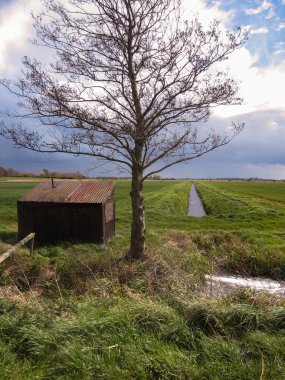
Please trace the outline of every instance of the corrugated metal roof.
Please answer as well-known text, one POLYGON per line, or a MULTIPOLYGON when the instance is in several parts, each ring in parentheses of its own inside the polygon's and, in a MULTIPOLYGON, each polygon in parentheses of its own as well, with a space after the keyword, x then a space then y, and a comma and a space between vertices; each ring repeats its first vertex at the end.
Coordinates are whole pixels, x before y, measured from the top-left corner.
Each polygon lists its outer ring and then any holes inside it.
POLYGON ((112 195, 114 188, 114 183, 110 181, 71 181, 53 180, 54 188, 50 179, 42 182, 38 185, 30 192, 20 199, 20 201, 33 202, 41 202, 64 203, 104 203, 112 195))

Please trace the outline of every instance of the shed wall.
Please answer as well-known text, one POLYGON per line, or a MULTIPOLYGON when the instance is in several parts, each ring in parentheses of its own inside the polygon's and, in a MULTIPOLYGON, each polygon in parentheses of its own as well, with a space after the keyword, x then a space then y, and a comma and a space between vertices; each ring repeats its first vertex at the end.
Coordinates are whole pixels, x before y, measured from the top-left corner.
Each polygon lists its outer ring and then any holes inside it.
POLYGON ((113 200, 109 199, 103 206, 104 214, 104 240, 105 242, 112 238, 115 234, 115 203, 113 200))
POLYGON ((33 202, 24 202, 18 201, 18 222, 19 240, 32 232, 36 232, 36 241, 39 243, 44 243, 68 240, 77 240, 87 242, 101 243, 113 236, 115 220, 108 222, 108 227, 104 228, 103 204, 73 204, 33 202))

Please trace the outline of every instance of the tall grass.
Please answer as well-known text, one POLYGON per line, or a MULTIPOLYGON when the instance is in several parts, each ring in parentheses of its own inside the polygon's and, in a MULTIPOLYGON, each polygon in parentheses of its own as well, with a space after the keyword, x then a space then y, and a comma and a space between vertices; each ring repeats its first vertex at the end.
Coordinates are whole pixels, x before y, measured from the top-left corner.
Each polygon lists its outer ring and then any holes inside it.
POLYGON ((251 305, 227 304, 221 301, 199 301, 180 312, 160 302, 141 297, 136 300, 116 297, 102 299, 87 297, 82 302, 59 304, 43 303, 38 306, 30 304, 29 311, 20 307, 1 305, 0 326, 1 349, 6 358, 1 364, 4 372, 12 379, 30 379, 34 378, 49 379, 91 379, 95 378, 110 379, 193 379, 234 379, 238 378, 255 379, 263 372, 266 379, 275 379, 284 377, 284 310, 261 311, 251 305))

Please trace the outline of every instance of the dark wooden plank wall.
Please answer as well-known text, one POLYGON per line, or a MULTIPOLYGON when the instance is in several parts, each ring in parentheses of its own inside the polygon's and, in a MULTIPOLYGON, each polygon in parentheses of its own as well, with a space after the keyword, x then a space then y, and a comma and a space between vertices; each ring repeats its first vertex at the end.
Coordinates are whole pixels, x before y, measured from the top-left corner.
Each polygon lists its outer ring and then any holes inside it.
POLYGON ((17 203, 18 221, 18 240, 22 240, 24 237, 33 232, 33 214, 31 204, 26 202, 22 202, 18 201, 17 203))
MULTIPOLYGON (((101 243, 105 241, 103 226, 103 204, 68 204, 48 203, 26 202, 18 202, 18 215, 19 239, 27 235, 31 232, 36 232, 36 242, 41 243, 54 242, 62 240, 77 240, 85 242, 92 242, 101 243)), ((111 236, 112 232, 112 228, 107 226, 108 234, 107 241, 111 236)), ((114 223, 114 220, 107 225, 114 223)))

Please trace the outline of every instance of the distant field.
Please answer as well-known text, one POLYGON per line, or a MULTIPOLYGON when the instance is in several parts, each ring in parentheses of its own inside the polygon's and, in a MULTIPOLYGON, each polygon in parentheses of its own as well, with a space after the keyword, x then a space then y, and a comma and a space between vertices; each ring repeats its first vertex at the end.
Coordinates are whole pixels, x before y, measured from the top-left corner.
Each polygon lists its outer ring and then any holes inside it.
POLYGON ((21 182, 7 181, 6 178, 3 182, 1 177, 0 182, 0 206, 1 210, 0 215, 0 223, 6 225, 6 223, 12 224, 16 222, 17 216, 17 200, 27 192, 33 188, 37 183, 28 181, 29 182, 21 182))
POLYGON ((263 199, 270 201, 275 201, 279 202, 285 206, 285 182, 270 182, 266 181, 264 182, 260 181, 256 182, 236 181, 218 181, 214 182, 203 182, 209 186, 214 185, 215 188, 220 190, 232 193, 233 195, 237 193, 241 196, 245 198, 249 198, 254 199, 258 202, 263 199))
MULTIPOLYGON (((285 231, 285 183, 267 182, 260 182, 202 181, 195 184, 202 198, 208 213, 208 217, 200 219, 186 216, 190 181, 147 181, 144 186, 147 224, 152 231, 171 229, 175 228, 186 231, 227 231, 262 230, 267 233, 277 231, 285 231)), ((19 198, 35 186, 37 182, 4 181, 0 180, 0 224, 5 228, 9 225, 11 229, 15 230, 17 220, 16 203, 19 198)), ((115 187, 117 225, 118 231, 128 229, 131 217, 130 198, 130 180, 117 180, 115 187)))
POLYGON ((0 180, 1 183, 6 182, 38 182, 43 180, 42 178, 26 177, 1 177, 0 180))
POLYGON ((256 218, 262 218, 261 219, 272 216, 277 213, 282 218, 285 206, 285 183, 269 182, 236 182, 226 181, 222 182, 218 181, 205 181, 197 184, 198 189, 203 197, 206 206, 210 214, 216 216, 223 216, 228 217, 230 216, 235 219, 240 218, 246 218, 249 220, 256 218))

